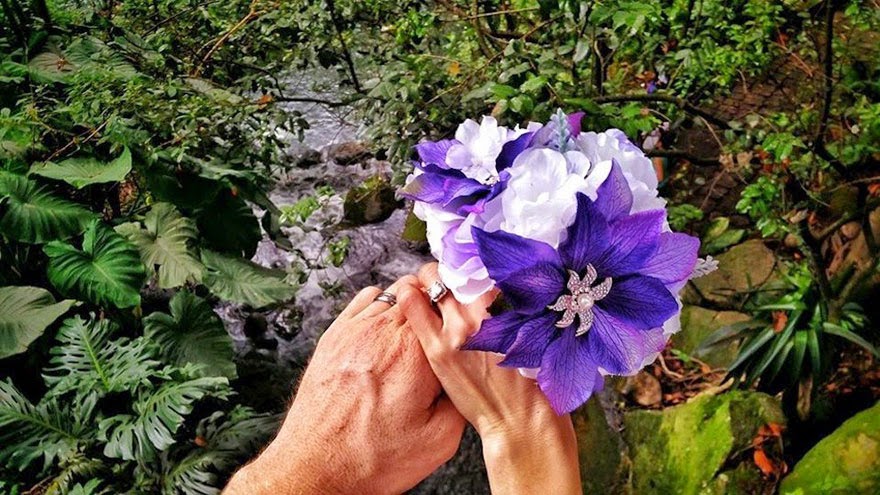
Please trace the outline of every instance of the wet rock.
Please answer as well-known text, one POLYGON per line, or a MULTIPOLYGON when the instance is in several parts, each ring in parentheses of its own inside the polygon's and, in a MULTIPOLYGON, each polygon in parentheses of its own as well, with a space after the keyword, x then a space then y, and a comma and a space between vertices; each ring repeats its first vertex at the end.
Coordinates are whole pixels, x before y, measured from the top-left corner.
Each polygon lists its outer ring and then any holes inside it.
POLYGON ((836 430, 813 447, 796 465, 790 475, 783 480, 780 490, 781 495, 838 494, 873 494, 880 493, 880 402, 871 408, 856 415, 845 422, 836 430))
POLYGON ((305 169, 313 167, 321 163, 322 161, 322 156, 320 152, 316 150, 312 149, 307 149, 294 161, 294 166, 301 169, 305 169))
MULTIPOLYGON (((773 252, 765 246, 761 240, 750 240, 733 247, 716 257, 719 263, 718 270, 693 281, 693 286, 696 290, 696 295, 690 294, 685 298, 689 301, 704 299, 710 303, 729 308, 733 308, 746 297, 756 294, 755 289, 769 289, 779 284, 777 261, 773 252)), ((761 297, 771 299, 777 296, 773 291, 765 290, 760 293, 761 297)))
POLYGON ((583 493, 594 495, 616 494, 623 493, 626 485, 626 467, 625 448, 619 427, 615 424, 613 410, 610 414, 603 405, 603 400, 607 394, 593 396, 587 403, 572 414, 572 419, 578 440, 579 463, 581 468, 583 493))
POLYGON ((397 198, 395 189, 386 178, 377 175, 370 178, 360 185, 350 190, 345 197, 344 208, 344 219, 355 226, 384 221, 401 205, 397 198))
POLYGON ((708 395, 698 396, 687 403, 658 411, 632 411, 624 414, 623 438, 628 448, 630 471, 628 476, 630 492, 640 494, 667 494, 672 493, 684 495, 735 493, 766 493, 773 490, 773 482, 763 480, 761 473, 751 462, 751 456, 741 456, 742 452, 748 450, 760 427, 769 423, 785 423, 778 401, 765 394, 746 391, 735 391, 716 396, 708 395))
POLYGON ((266 316, 260 313, 250 313, 245 320, 243 330, 245 336, 252 339, 262 337, 266 334, 268 327, 266 316))
POLYGON ((682 308, 681 317, 681 330, 671 337, 672 346, 688 355, 693 355, 714 368, 722 368, 727 366, 735 359, 740 344, 734 341, 718 345, 704 351, 696 352, 702 342, 720 328, 728 325, 749 320, 749 315, 733 311, 716 311, 696 306, 686 305, 682 308))
POLYGON ((360 162, 370 157, 371 154, 364 142, 352 141, 332 145, 326 148, 325 152, 328 160, 333 160, 337 165, 348 166, 360 162))

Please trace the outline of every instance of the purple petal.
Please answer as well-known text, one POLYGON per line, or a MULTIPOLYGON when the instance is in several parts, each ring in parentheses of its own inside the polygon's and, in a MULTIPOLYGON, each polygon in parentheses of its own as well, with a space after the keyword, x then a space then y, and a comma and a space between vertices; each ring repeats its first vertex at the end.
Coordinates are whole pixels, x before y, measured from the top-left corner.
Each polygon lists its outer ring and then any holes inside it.
POLYGON ((665 283, 673 283, 681 281, 690 276, 696 263, 700 242, 698 238, 680 233, 660 233, 658 248, 655 252, 638 271, 640 274, 656 278, 665 283))
POLYGON ((445 139, 434 142, 428 141, 417 144, 415 148, 422 163, 427 164, 432 164, 445 169, 449 168, 446 162, 446 155, 449 149, 452 145, 458 142, 452 139, 445 139))
POLYGON ((556 413, 562 415, 570 412, 580 406, 589 398, 596 387, 597 380, 601 380, 596 364, 592 361, 586 346, 586 339, 577 338, 574 331, 563 331, 559 338, 552 341, 545 351, 540 370, 537 376, 538 383, 556 413))
POLYGON ((583 111, 570 114, 567 117, 571 135, 572 137, 576 137, 580 134, 581 130, 581 122, 585 114, 583 111))
POLYGON ((506 299, 517 312, 531 314, 539 313, 555 301, 562 293, 565 287, 565 280, 561 267, 556 264, 542 262, 512 273, 506 278, 497 282, 506 299))
POLYGON ((499 172, 511 166, 516 157, 531 144, 534 133, 528 132, 530 133, 525 133, 513 140, 505 143, 496 159, 496 170, 499 172))
POLYGON ((625 324, 599 308, 593 308, 594 323, 587 335, 588 347, 592 359, 602 368, 606 371, 613 374, 628 374, 640 368, 644 360, 650 355, 656 352, 654 343, 646 331, 632 329, 625 324))
POLYGON ((528 321, 522 325, 512 345, 507 349, 505 358, 499 365, 510 367, 533 368, 540 367, 543 355, 552 338, 558 334, 560 330, 554 326, 556 315, 546 311, 544 314, 528 321))
POLYGON ((665 218, 665 210, 649 210, 624 217, 610 226, 610 245, 603 255, 595 260, 594 266, 602 277, 618 277, 635 273, 639 270, 656 251, 659 243, 659 238, 665 218))
POLYGON ((661 326, 667 320, 679 311, 678 302, 662 282, 654 278, 640 275, 636 275, 620 279, 614 279, 611 291, 604 299, 597 301, 596 305, 621 322, 637 330, 645 330, 661 326))
POLYGON ((500 231, 492 232, 486 232, 478 228, 474 227, 471 232, 477 245, 480 257, 487 269, 491 278, 498 282, 505 280, 512 274, 540 263, 551 264, 562 269, 562 264, 556 251, 550 246, 542 242, 528 239, 512 234, 500 231))
POLYGON ((514 342, 517 336, 518 331, 527 317, 513 311, 507 311, 495 316, 493 316, 483 321, 479 330, 475 335, 470 336, 461 348, 463 350, 472 350, 502 353, 506 353, 508 349, 514 342))
POLYGON ((607 221, 591 200, 585 194, 577 193, 577 211, 574 222, 567 230, 567 238, 559 247, 560 254, 566 267, 581 273, 585 269, 587 264, 591 263, 609 248, 609 229, 607 221))
POLYGON ((611 169, 608 176, 605 180, 599 187, 597 191, 597 199, 595 203, 596 208, 602 212, 608 222, 613 222, 623 216, 628 215, 631 209, 633 201, 633 197, 628 183, 617 160, 613 158, 611 169))
POLYGON ((401 189, 401 194, 409 199, 446 206, 455 199, 486 191, 488 191, 488 187, 472 179, 466 178, 456 170, 444 170, 432 165, 427 165, 422 169, 426 172, 416 177, 401 189))

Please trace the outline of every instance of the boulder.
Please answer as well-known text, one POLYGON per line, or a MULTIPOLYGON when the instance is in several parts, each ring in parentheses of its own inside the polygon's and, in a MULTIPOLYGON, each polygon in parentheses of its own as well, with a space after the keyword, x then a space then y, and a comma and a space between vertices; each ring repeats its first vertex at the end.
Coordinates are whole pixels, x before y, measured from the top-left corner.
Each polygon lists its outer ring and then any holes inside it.
POLYGON ((765 394, 746 391, 735 391, 719 395, 701 395, 684 404, 658 411, 632 411, 624 415, 623 439, 629 448, 631 463, 630 481, 633 494, 656 494, 759 493, 748 491, 762 484, 761 472, 752 464, 734 462, 743 451, 749 448, 761 426, 770 423, 785 423, 778 401, 765 394))
POLYGON ((692 305, 686 305, 682 308, 681 317, 681 330, 672 336, 671 341, 673 347, 689 355, 693 355, 714 368, 722 368, 727 366, 735 359, 739 346, 737 342, 733 341, 716 346, 704 352, 696 353, 696 351, 704 339, 723 326, 749 320, 750 316, 746 314, 734 311, 716 311, 692 305))
POLYGON ((872 407, 854 416, 842 424, 839 428, 815 445, 796 465, 790 475, 783 480, 780 490, 780 495, 808 495, 813 494, 842 495, 875 494, 880 493, 880 402, 872 407))
POLYGON ((312 149, 305 149, 297 158, 294 163, 295 167, 303 169, 307 169, 319 164, 322 162, 322 157, 320 152, 316 150, 312 149))
POLYGON ((594 495, 608 495, 622 493, 626 490, 626 469, 625 446, 618 427, 614 423, 614 412, 609 412, 603 407, 600 395, 595 395, 585 405, 572 414, 572 419, 578 440, 578 449, 581 472, 583 493, 594 495))
MULTIPOLYGON (((760 240, 750 240, 733 247, 716 257, 719 263, 718 270, 699 278, 693 280, 693 287, 688 287, 697 294, 684 292, 685 302, 698 302, 703 299, 717 305, 727 308, 734 308, 757 288, 768 289, 779 282, 779 277, 776 271, 777 261, 773 252, 760 240)), ((772 299, 776 295, 765 292, 761 296, 772 299)))
POLYGON ((380 222, 385 220, 400 206, 400 202, 396 197, 396 191, 389 181, 380 175, 376 175, 366 180, 360 185, 350 189, 346 195, 343 208, 345 220, 353 225, 361 225, 380 222))
POLYGON ((363 161, 371 156, 371 154, 364 142, 352 141, 332 145, 327 147, 325 152, 328 159, 334 161, 336 164, 344 166, 351 165, 363 161))

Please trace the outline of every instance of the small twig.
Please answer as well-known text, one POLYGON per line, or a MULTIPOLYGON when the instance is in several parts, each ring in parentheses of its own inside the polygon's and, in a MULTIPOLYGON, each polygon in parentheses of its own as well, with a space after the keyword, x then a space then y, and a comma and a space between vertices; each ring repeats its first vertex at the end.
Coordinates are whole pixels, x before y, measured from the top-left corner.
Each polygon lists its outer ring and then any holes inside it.
POLYGON ((721 164, 717 159, 710 159, 698 157, 692 154, 682 150, 676 150, 672 149, 668 150, 662 149, 655 149, 647 152, 646 156, 650 157, 673 158, 686 160, 697 166, 716 166, 721 164))
POLYGON ((708 111, 692 104, 682 98, 671 95, 654 93, 652 94, 632 94, 597 96, 594 100, 598 104, 625 102, 655 102, 670 103, 677 106, 687 112, 702 117, 708 121, 722 128, 727 129, 731 126, 723 119, 714 115, 708 111))
POLYGON ((312 103, 324 105, 330 107, 339 107, 351 104, 351 101, 336 101, 319 98, 309 97, 294 97, 278 96, 273 99, 278 102, 289 102, 312 103))
POLYGON ((105 119, 99 126, 89 132, 83 140, 79 142, 78 138, 83 134, 77 135, 61 148, 52 153, 45 161, 50 161, 59 156, 75 145, 86 143, 96 136, 108 123, 110 119, 105 119))
POLYGON ((808 221, 805 219, 798 223, 799 234, 802 244, 805 248, 805 252, 812 272, 817 281, 822 301, 829 302, 832 300, 832 292, 830 283, 825 269, 822 262, 821 247, 820 243, 811 233, 809 229, 808 221))
MULTIPOLYGON (((223 34, 211 47, 193 71, 192 76, 197 78, 200 74, 205 64, 212 58, 216 51, 226 43, 232 35, 257 18, 266 12, 265 10, 255 10, 260 0, 253 0, 248 14, 232 27, 223 34)), ((206 43, 199 51, 205 48, 207 44, 206 43)))

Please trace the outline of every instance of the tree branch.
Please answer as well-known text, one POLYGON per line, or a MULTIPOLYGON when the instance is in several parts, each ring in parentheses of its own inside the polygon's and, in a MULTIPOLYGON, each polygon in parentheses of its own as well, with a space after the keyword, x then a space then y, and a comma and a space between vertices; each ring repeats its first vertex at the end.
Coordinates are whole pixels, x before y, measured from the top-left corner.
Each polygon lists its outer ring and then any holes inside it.
POLYGON ((702 117, 713 124, 722 128, 727 129, 730 127, 727 121, 713 114, 708 111, 690 103, 682 98, 671 95, 653 93, 655 94, 635 94, 613 95, 599 96, 593 99, 598 104, 625 102, 656 102, 669 103, 674 105, 689 113, 702 117))
POLYGON ((646 156, 650 157, 673 158, 686 160, 698 166, 715 166, 720 165, 720 162, 716 159, 701 158, 682 150, 677 150, 671 149, 669 150, 661 149, 651 150, 646 153, 646 156))
POLYGON ((817 282, 822 300, 831 305, 832 297, 832 293, 830 283, 822 259, 820 242, 810 233, 807 218, 798 223, 799 236, 804 247, 810 267, 817 282))

